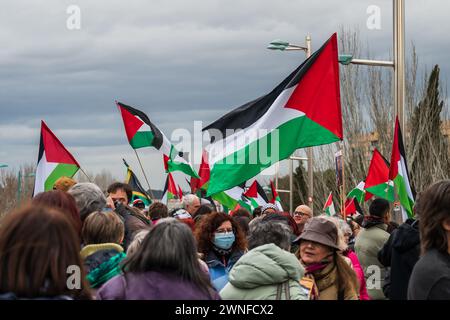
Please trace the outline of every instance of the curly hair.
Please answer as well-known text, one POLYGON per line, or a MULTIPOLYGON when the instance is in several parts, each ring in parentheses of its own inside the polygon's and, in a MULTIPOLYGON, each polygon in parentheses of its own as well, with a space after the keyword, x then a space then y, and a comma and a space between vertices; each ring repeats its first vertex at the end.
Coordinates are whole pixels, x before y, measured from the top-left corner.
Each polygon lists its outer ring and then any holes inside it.
POLYGON ((447 252, 448 248, 448 245, 446 232, 442 226, 442 223, 445 219, 450 217, 450 180, 443 180, 433 184, 421 193, 420 197, 416 203, 415 210, 416 213, 419 217, 419 226, 421 241, 421 249, 423 255, 430 249, 436 249, 441 252, 447 252))
POLYGON ((235 235, 235 241, 233 245, 233 250, 240 250, 244 251, 247 247, 247 241, 243 231, 237 222, 230 216, 222 212, 213 212, 202 219, 196 229, 195 233, 195 237, 197 241, 198 251, 206 256, 211 249, 212 251, 213 244, 212 240, 213 240, 215 231, 223 222, 230 221, 235 235))

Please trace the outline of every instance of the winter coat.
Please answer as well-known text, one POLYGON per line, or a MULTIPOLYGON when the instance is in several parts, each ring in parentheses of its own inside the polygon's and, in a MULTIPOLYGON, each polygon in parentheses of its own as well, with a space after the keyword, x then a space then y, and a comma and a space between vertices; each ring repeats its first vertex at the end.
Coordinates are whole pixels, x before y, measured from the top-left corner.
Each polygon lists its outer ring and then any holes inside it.
POLYGON ((367 292, 366 284, 363 270, 358 259, 357 255, 351 250, 347 250, 343 255, 351 260, 352 267, 356 274, 358 279, 359 285, 359 300, 370 300, 370 298, 367 292))
POLYGON ((243 254, 243 252, 239 250, 233 250, 230 255, 226 262, 224 257, 219 257, 214 250, 210 250, 205 259, 205 261, 208 266, 210 277, 214 287, 219 291, 228 283, 228 275, 231 270, 235 264, 243 254))
POLYGON ((93 288, 98 288, 107 281, 113 277, 121 273, 120 264, 125 257, 126 256, 121 246, 114 243, 105 243, 101 244, 95 244, 84 246, 80 253, 80 254, 84 262, 85 269, 87 274, 87 279, 92 289, 93 288))
POLYGON ((410 279, 408 289, 408 300, 450 300, 450 254, 446 252, 444 253, 440 252, 435 249, 431 249, 421 257, 414 267, 410 279))
POLYGON ((385 297, 382 289, 384 284, 385 275, 386 271, 385 268, 378 259, 378 253, 383 247, 388 240, 390 235, 386 231, 388 225, 382 223, 372 225, 368 225, 359 232, 355 242, 355 251, 365 275, 367 290, 371 300, 383 300, 385 297))
POLYGON ((211 289, 209 294, 201 290, 194 284, 181 278, 180 276, 165 272, 150 271, 143 273, 128 273, 114 277, 106 283, 97 291, 97 300, 220 300, 220 296, 215 290, 211 289))
POLYGON ((389 282, 388 290, 385 290, 386 297, 393 300, 407 300, 407 290, 409 281, 412 271, 420 256, 420 235, 417 221, 409 218, 405 223, 401 224, 398 229, 394 230, 389 239, 382 249, 378 252, 378 260, 386 267, 390 267, 389 282))
POLYGON ((120 205, 114 210, 121 218, 124 224, 125 230, 123 245, 124 250, 126 251, 133 240, 136 233, 140 230, 150 228, 151 224, 150 220, 142 214, 137 213, 127 206, 120 205))
MULTIPOLYGON (((289 288, 289 295, 291 300, 307 300, 307 294, 301 287, 299 282, 304 273, 304 269, 299 262, 295 255, 288 252, 280 248, 274 244, 270 243, 254 248, 241 257, 232 269, 229 275, 229 282, 220 292, 222 299, 243 300, 272 300, 276 299, 278 291, 282 284, 286 284, 289 288)), ((286 299, 285 291, 281 290, 281 299, 286 299)))

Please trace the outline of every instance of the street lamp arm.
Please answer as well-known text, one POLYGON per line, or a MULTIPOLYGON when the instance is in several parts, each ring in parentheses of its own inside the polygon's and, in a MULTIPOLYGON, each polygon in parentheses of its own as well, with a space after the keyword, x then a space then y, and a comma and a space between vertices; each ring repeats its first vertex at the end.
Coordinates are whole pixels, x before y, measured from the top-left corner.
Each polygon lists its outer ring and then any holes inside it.
POLYGON ((359 59, 352 59, 350 63, 353 64, 362 65, 377 66, 394 67, 394 62, 390 61, 375 60, 359 59))

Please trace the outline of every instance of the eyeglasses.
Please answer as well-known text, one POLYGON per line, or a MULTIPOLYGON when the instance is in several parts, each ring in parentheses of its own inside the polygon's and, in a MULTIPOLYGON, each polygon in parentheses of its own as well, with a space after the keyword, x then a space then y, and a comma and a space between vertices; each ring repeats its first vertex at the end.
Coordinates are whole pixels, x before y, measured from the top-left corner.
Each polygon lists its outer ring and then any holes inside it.
POLYGON ((302 216, 306 216, 310 217, 310 215, 306 213, 298 211, 296 211, 295 210, 294 215, 300 216, 304 217, 302 216))

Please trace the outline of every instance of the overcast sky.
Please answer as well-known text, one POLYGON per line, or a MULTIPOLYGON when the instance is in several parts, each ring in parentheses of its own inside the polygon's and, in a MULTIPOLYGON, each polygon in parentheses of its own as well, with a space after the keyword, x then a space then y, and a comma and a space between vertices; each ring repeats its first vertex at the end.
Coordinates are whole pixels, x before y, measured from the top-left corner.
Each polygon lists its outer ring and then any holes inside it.
MULTIPOLYGON (((307 33, 312 36, 313 49, 317 49, 340 25, 360 28, 362 40, 368 43, 376 59, 388 59, 392 48, 392 0, 341 0, 305 1, 299 0, 133 0, 122 1, 2 0, 0 20, 0 162, 17 169, 19 164, 28 164, 37 162, 40 120, 44 120, 86 170, 95 173, 105 169, 121 180, 126 174, 121 159, 125 157, 142 180, 134 153, 127 141, 121 118, 113 100, 118 100, 141 109, 169 138, 175 129, 182 128, 193 131, 194 121, 202 121, 205 126, 230 110, 269 91, 304 59, 300 52, 276 52, 264 49, 271 40, 279 38, 301 43, 307 33), (369 15, 365 12, 371 4, 381 8, 381 30, 369 30, 366 25, 369 15), (69 5, 78 5, 81 11, 81 29, 68 30, 66 23, 70 15, 66 11, 69 5)), ((437 63, 441 66, 443 79, 448 80, 450 43, 448 35, 450 2, 442 0, 406 0, 406 43, 415 42, 420 64, 429 67, 437 63)), ((150 149, 139 150, 153 188, 162 188, 165 182, 160 154, 150 149)))

